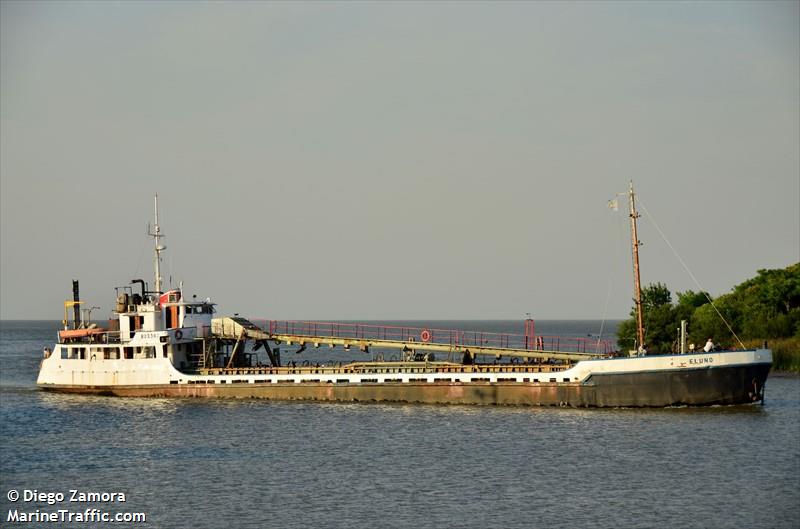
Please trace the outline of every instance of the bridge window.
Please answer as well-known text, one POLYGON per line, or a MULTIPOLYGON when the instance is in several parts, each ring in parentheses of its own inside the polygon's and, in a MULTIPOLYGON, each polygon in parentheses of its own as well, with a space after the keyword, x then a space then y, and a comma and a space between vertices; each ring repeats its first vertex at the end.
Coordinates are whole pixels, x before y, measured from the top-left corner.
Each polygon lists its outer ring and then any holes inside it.
POLYGON ((207 305, 203 304, 204 305, 187 305, 185 308, 185 314, 213 314, 213 308, 211 305, 207 305))

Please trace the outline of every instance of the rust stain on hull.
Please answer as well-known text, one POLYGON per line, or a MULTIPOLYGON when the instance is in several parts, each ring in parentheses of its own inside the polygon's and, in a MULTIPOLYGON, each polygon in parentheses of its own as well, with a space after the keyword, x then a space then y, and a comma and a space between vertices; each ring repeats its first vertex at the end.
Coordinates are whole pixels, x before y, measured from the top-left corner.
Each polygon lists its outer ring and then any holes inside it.
POLYGON ((148 397, 259 398, 271 400, 301 400, 355 402, 397 402, 439 404, 557 405, 563 403, 569 390, 565 387, 557 388, 519 384, 496 384, 474 385, 452 384, 401 384, 297 384, 266 383, 262 384, 209 384, 95 387, 91 386, 45 387, 41 389, 69 393, 93 394, 129 397, 148 397), (554 395, 562 395, 561 399, 553 398, 554 395))

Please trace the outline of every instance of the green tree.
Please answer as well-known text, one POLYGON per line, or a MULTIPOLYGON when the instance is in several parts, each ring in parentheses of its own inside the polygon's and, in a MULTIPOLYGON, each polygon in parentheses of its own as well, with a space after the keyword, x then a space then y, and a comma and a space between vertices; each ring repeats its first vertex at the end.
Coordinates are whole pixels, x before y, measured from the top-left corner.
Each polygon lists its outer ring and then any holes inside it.
POLYGON ((742 312, 745 316, 741 322, 741 334, 747 338, 777 338, 788 337, 794 334, 800 336, 800 262, 784 269, 768 270, 759 270, 757 276, 735 287, 730 295, 741 307, 742 312))
MULTIPOLYGON (((731 292, 720 296, 711 304, 707 293, 690 291, 677 293, 677 303, 673 303, 669 289, 661 283, 648 285, 642 292, 645 327, 645 345, 650 353, 669 353, 677 341, 677 331, 681 320, 689 320, 690 340, 701 346, 708 337, 724 347, 734 347, 738 345, 730 329, 742 340, 784 338, 795 336, 800 337, 800 262, 783 269, 769 270, 758 270, 757 275, 734 287, 731 292)), ((618 328, 618 342, 623 348, 630 349, 634 347, 636 336, 635 305, 631 313, 631 319, 623 321, 618 328)))
MULTIPOLYGON (((694 312, 689 321, 689 340, 701 347, 705 344, 706 339, 711 338, 717 344, 723 347, 728 347, 734 345, 734 340, 729 329, 711 304, 706 304, 697 308, 694 312)), ((715 304, 717 308, 729 322, 732 320, 732 314, 730 308, 726 306, 725 298, 721 297, 716 300, 715 304)))
POLYGON ((672 303, 672 298, 670 290, 666 285, 659 282, 660 283, 651 284, 642 289, 642 301, 644 310, 646 310, 664 306, 668 306, 672 303))
MULTIPOLYGON (((644 317, 645 345, 649 353, 653 354, 670 352, 674 341, 674 317, 672 309, 672 298, 671 293, 667 286, 661 283, 656 283, 649 285, 642 289, 642 304, 644 317)), ((636 345, 636 309, 634 304, 631 314, 631 319, 623 321, 618 328, 618 343, 625 349, 633 349, 636 345)))
POLYGON ((699 307, 708 303, 710 296, 705 292, 696 292, 689 290, 689 291, 677 293, 678 300, 677 307, 675 307, 688 312, 688 316, 691 316, 691 313, 699 307))
POLYGON ((635 316, 633 318, 622 321, 619 325, 617 331, 617 340, 619 345, 623 351, 628 351, 635 348, 636 336, 636 320, 635 316))

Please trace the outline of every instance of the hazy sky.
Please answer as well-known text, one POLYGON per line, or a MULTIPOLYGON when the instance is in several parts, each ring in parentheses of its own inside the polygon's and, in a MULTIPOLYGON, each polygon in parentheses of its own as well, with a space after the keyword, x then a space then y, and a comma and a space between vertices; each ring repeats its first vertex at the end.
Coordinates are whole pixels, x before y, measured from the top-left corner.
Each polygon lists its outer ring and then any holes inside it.
MULTIPOLYGON (((71 297, 71 279, 80 278, 83 296, 105 318, 112 307, 113 288, 139 276, 152 282, 152 242, 145 234, 155 192, 160 195, 162 228, 166 234, 165 277, 184 281, 185 292, 217 301, 221 312, 268 318, 317 319, 523 318, 527 311, 538 319, 625 317, 632 303, 627 217, 605 205, 633 179, 642 202, 707 291, 719 295, 763 268, 784 267, 800 260, 800 58, 798 2, 444 3, 2 2, 0 90, 0 290, 0 318, 61 318, 63 300, 71 297)), ((697 288, 645 215, 640 226, 643 282, 666 282, 674 291, 697 288)))

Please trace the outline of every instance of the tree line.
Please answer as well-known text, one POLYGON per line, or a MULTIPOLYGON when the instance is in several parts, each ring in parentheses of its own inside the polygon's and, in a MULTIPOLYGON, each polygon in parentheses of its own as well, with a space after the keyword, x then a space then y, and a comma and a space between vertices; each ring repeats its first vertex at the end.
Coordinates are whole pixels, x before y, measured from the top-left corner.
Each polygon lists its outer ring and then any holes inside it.
MULTIPOLYGON (((699 349, 704 345, 707 338, 712 337, 715 343, 727 349, 738 345, 731 330, 742 340, 764 340, 794 337, 800 338, 800 262, 782 269, 768 269, 758 270, 757 275, 734 287, 731 292, 713 299, 714 307, 709 301, 711 297, 705 292, 686 291, 677 293, 675 302, 668 287, 660 282, 646 286, 642 291, 645 334, 645 344, 649 354, 663 354, 679 351, 679 329, 681 320, 687 320, 689 328, 688 342, 696 344, 699 349), (730 325, 730 330, 718 314, 717 310, 730 325)), ((636 337, 636 317, 634 304, 630 319, 623 321, 618 328, 618 343, 623 350, 633 349, 636 337)))

